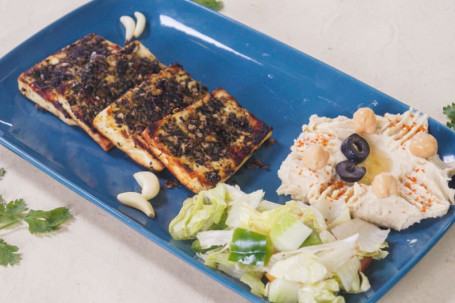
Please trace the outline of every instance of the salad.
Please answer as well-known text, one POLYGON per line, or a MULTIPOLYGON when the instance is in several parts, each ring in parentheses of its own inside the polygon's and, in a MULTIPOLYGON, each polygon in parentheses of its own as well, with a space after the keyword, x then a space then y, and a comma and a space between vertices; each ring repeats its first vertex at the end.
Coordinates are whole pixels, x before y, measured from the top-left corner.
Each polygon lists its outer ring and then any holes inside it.
POLYGON ((310 206, 301 202, 289 201, 283 205, 264 200, 264 191, 260 190, 250 193, 242 192, 239 187, 220 183, 215 188, 202 191, 198 194, 185 200, 179 213, 170 223, 169 230, 174 240, 193 240, 192 249, 204 264, 238 279, 249 286, 254 294, 267 297, 270 302, 345 302, 340 293, 356 293, 368 291, 370 285, 368 279, 363 272, 363 264, 372 259, 381 259, 387 256, 385 241, 389 232, 358 218, 352 219, 348 208, 343 201, 321 200, 310 206))

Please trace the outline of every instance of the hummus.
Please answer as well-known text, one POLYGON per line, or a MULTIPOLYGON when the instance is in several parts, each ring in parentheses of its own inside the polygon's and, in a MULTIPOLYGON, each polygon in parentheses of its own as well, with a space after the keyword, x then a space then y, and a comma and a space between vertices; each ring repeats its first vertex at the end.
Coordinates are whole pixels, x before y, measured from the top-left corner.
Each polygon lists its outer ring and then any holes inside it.
POLYGON ((366 167, 366 174, 360 181, 352 183, 342 181, 335 171, 336 164, 347 159, 341 151, 341 145, 344 140, 355 132, 352 119, 342 116, 333 119, 312 115, 308 125, 303 125, 302 132, 295 141, 290 153, 280 167, 278 175, 282 182, 277 191, 278 194, 289 195, 295 200, 299 200, 311 204, 322 199, 344 201, 349 207, 351 215, 381 226, 402 230, 426 218, 438 217, 446 214, 454 199, 455 190, 449 188, 448 182, 455 171, 455 163, 443 163, 437 154, 427 159, 418 157, 411 153, 409 146, 411 140, 417 133, 428 132, 428 117, 411 109, 401 114, 380 116, 376 115, 377 125, 376 130, 371 134, 360 134, 370 145, 370 153, 365 161, 358 165, 366 167), (316 170, 308 168, 302 162, 302 152, 312 144, 320 144, 329 154, 329 159, 325 166, 316 170), (383 172, 388 172, 398 180, 398 192, 382 199, 374 193, 371 184, 375 176, 383 172))

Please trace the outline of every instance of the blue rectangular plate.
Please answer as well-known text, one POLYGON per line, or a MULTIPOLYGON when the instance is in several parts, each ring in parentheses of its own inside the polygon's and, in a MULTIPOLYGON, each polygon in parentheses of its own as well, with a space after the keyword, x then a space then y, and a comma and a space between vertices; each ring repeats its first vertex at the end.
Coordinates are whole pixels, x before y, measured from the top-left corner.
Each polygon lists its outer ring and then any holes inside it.
MULTIPOLYGON (((49 113, 36 110, 33 103, 22 96, 17 89, 17 77, 42 59, 89 33, 93 32, 121 45, 123 41, 123 30, 118 21, 120 16, 142 10, 149 21, 148 28, 140 40, 165 64, 177 62, 211 90, 221 87, 230 92, 240 103, 274 128, 273 136, 279 143, 269 147, 262 147, 255 157, 269 165, 270 169, 241 169, 232 179, 247 192, 263 188, 266 192, 266 200, 284 202, 288 198, 276 196, 276 191, 280 183, 276 173, 289 151, 290 147, 311 114, 333 117, 340 115, 350 116, 360 106, 374 106, 377 114, 404 112, 408 107, 386 95, 300 52, 214 12, 188 1, 178 0, 132 0, 124 1, 100 0, 91 2, 64 17, 33 36, 0 60, 0 143, 98 206, 201 271, 253 302, 265 301, 251 294, 245 285, 219 272, 207 268, 195 259, 188 241, 174 242, 168 232, 168 223, 178 212, 184 199, 192 193, 182 187, 161 191, 154 203, 157 215, 155 220, 148 219, 142 213, 119 204, 115 198, 118 193, 136 188, 132 174, 143 169, 117 149, 105 154, 82 130, 64 124, 49 113)), ((454 222, 455 216, 452 207, 447 215, 438 219, 429 219, 401 233, 392 232, 388 239, 391 254, 384 260, 374 263, 367 271, 372 287, 364 294, 346 296, 349 302, 372 302, 377 300, 417 263, 454 222)), ((435 121, 430 120, 430 131, 438 139, 440 157, 446 160, 454 160, 455 134, 435 121)), ((159 174, 161 185, 172 176, 164 172, 159 174)))

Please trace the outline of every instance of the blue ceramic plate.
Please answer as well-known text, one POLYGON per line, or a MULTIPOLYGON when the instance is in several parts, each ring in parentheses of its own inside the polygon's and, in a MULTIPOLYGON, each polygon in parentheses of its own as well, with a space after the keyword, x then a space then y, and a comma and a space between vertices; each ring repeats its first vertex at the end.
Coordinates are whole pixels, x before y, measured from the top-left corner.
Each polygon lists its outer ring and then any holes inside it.
MULTIPOLYGON (((0 143, 19 155, 59 181, 187 262, 251 301, 259 302, 263 300, 251 294, 245 285, 219 272, 209 269, 194 259, 189 242, 173 242, 168 232, 168 223, 179 211, 182 201, 191 193, 183 187, 161 191, 154 204, 158 216, 152 221, 138 211, 120 205, 115 198, 117 194, 137 187, 131 175, 142 169, 117 149, 106 153, 81 130, 64 124, 49 113, 36 110, 34 104, 18 93, 16 80, 18 75, 57 50, 89 33, 94 32, 120 45, 123 41, 123 30, 117 19, 122 15, 132 15, 135 10, 143 11, 150 23, 141 40, 165 65, 176 61, 211 90, 222 87, 231 93, 240 103, 274 128, 273 136, 279 143, 269 147, 262 147, 255 157, 269 165, 270 169, 241 169, 232 179, 246 191, 265 189, 267 200, 284 202, 286 198, 277 196, 275 192, 280 183, 276 172, 288 153, 290 147, 311 114, 327 116, 350 115, 360 106, 373 106, 378 114, 404 112, 408 106, 300 52, 214 12, 187 1, 179 0, 141 0, 115 1, 101 0, 92 2, 71 13, 33 36, 0 60, 0 143)), ((372 287, 367 293, 347 297, 349 302, 376 301, 401 278, 435 243, 453 223, 455 216, 452 207, 447 215, 437 220, 428 220, 401 233, 392 232, 388 238, 391 254, 384 260, 374 263, 367 271, 372 287)), ((440 142, 440 155, 444 160, 453 159, 455 134, 431 119, 430 130, 440 142)), ((161 185, 172 176, 165 172, 160 174, 161 185)))

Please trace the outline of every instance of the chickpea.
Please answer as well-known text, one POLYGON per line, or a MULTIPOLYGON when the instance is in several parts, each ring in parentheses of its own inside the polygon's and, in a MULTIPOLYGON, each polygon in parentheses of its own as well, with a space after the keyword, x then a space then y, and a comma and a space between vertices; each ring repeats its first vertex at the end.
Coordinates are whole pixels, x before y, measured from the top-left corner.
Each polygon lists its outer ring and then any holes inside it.
POLYGON ((305 166, 310 169, 316 170, 325 167, 329 159, 329 152, 324 149, 321 145, 316 144, 310 146, 304 150, 302 159, 305 166))
POLYGON ((372 183, 372 189, 376 196, 383 198, 393 195, 397 194, 398 192, 398 181, 394 176, 389 173, 384 172, 375 176, 375 177, 372 183))
POLYGON ((373 111, 369 108, 360 108, 354 113, 353 117, 354 131, 360 134, 362 133, 367 134, 372 134, 375 132, 377 125, 376 117, 373 111))
POLYGON ((438 144, 436 139, 431 135, 427 133, 418 133, 411 139, 409 147, 412 154, 418 157, 424 158, 428 158, 436 154, 438 149, 438 144))

